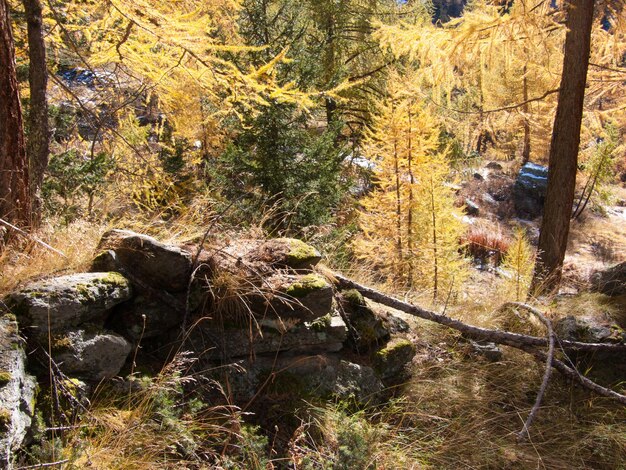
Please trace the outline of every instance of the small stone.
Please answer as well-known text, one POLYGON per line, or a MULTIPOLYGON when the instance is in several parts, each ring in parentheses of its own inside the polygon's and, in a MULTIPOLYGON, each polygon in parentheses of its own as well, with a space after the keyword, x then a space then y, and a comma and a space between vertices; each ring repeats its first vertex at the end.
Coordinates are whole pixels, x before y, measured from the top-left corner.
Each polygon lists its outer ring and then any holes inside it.
POLYGON ((467 215, 474 216, 478 216, 480 212, 479 206, 475 203, 469 199, 465 199, 464 204, 464 210, 467 215))

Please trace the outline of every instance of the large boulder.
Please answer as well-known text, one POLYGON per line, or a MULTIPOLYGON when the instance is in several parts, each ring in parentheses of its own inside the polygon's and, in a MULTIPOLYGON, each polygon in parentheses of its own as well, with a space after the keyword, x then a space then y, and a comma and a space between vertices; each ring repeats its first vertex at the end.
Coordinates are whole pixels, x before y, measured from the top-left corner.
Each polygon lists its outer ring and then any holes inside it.
POLYGON ((593 290, 603 293, 610 296, 617 296, 626 294, 626 262, 622 262, 603 271, 598 271, 592 274, 590 280, 593 290))
POLYGON ((17 323, 12 315, 8 314, 0 317, 0 468, 9 468, 12 454, 22 443, 27 432, 30 427, 34 411, 36 387, 35 379, 26 372, 25 365, 26 359, 21 339, 19 337, 17 323))
POLYGON ((128 275, 133 282, 139 281, 147 283, 152 288, 175 292, 183 291, 187 288, 191 272, 192 262, 191 253, 176 246, 164 244, 149 236, 126 230, 113 229, 104 234, 98 247, 101 252, 93 262, 92 270, 118 270, 128 275))
POLYGON ((121 336, 113 332, 81 329, 77 329, 52 338, 52 354, 55 361, 66 375, 92 381, 97 381, 116 376, 124 364, 131 350, 131 343, 121 336))
POLYGON ((513 199, 518 216, 532 219, 542 214, 547 188, 548 167, 546 167, 529 162, 522 166, 516 179, 513 189, 513 199))
POLYGON ((263 354, 281 352, 318 354, 324 352, 335 352, 341 350, 347 335, 347 329, 341 318, 328 316, 320 318, 311 323, 299 323, 291 328, 288 322, 277 324, 275 329, 267 326, 259 327, 254 319, 249 319, 253 323, 246 328, 229 328, 221 329, 211 322, 200 323, 192 330, 186 343, 193 351, 205 351, 206 357, 223 358, 232 358, 252 356, 263 354))
POLYGON ((20 324, 31 327, 36 335, 43 335, 50 331, 55 332, 78 326, 84 323, 103 324, 109 310, 116 305, 131 298, 131 287, 126 278, 115 272, 99 273, 81 273, 63 276, 32 283, 7 297, 6 304, 17 317, 20 324))

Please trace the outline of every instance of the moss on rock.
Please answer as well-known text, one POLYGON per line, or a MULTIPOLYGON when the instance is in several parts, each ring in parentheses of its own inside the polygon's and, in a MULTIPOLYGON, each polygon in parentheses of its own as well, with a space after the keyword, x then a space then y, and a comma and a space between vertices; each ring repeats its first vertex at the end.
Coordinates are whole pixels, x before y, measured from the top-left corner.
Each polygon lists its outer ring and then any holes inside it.
POLYGON ((316 274, 309 274, 302 277, 297 281, 291 284, 286 290, 286 294, 287 294, 293 297, 300 298, 304 297, 312 292, 328 287, 328 283, 324 277, 316 274))
POLYGON ((3 386, 10 382, 12 378, 12 373, 9 371, 2 370, 1 372, 0 370, 0 386, 3 386))

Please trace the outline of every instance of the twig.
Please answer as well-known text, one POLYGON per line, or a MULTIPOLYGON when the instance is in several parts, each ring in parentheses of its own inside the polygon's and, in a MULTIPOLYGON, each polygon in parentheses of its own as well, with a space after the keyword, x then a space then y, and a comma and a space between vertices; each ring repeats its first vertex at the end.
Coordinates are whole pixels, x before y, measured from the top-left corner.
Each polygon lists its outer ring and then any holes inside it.
POLYGON ((0 224, 4 225, 9 228, 34 241, 40 244, 46 248, 56 253, 65 258, 68 257, 62 252, 54 248, 48 244, 44 242, 38 238, 26 232, 19 228, 0 218, 0 224))
POLYGON ((17 468, 16 470, 25 470, 34 469, 45 468, 64 464, 70 461, 68 460, 70 459, 63 459, 65 460, 54 461, 56 462, 42 463, 29 466, 25 466, 17 468))
POLYGON ((540 311, 526 304, 517 302, 511 302, 503 305, 503 307, 516 307, 524 309, 534 315, 542 321, 546 327, 548 332, 547 336, 549 341, 548 352, 546 356, 546 366, 542 382, 540 387, 534 404, 524 424, 522 429, 518 434, 518 442, 523 442, 529 435, 529 429, 540 407, 551 376, 554 357, 554 349, 555 339, 551 321, 540 311))

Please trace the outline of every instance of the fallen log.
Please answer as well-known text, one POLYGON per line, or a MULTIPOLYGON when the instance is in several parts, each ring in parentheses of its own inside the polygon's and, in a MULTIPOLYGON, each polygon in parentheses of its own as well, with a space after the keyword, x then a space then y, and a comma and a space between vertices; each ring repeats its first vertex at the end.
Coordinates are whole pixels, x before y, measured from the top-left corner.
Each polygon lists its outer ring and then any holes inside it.
MULTIPOLYGON (((547 354, 537 349, 549 345, 550 339, 542 338, 505 331, 479 327, 467 324, 455 319, 422 308, 400 300, 358 283, 337 273, 333 272, 328 274, 339 289, 355 289, 365 297, 373 301, 420 318, 444 325, 461 332, 466 337, 480 341, 488 341, 512 347, 521 350, 547 362, 550 360, 551 365, 566 377, 577 382, 585 388, 598 394, 615 400, 622 404, 626 405, 626 396, 599 385, 584 376, 574 368, 569 366, 551 354, 547 354)), ((571 351, 602 352, 622 353, 626 352, 626 344, 618 344, 586 343, 572 341, 559 340, 561 348, 564 352, 571 351)), ((534 313, 535 309, 524 304, 511 303, 507 305, 522 307, 534 313)), ((544 377, 546 384, 550 374, 546 373, 544 377)), ((557 339, 553 332, 548 336, 557 339)))
MULTIPOLYGON (((464 323, 459 320, 440 314, 422 308, 387 295, 379 291, 360 284, 339 274, 333 272, 331 276, 339 289, 356 289, 365 297, 373 301, 420 318, 441 324, 459 331, 468 338, 480 341, 487 341, 522 349, 529 347, 548 347, 548 339, 505 331, 480 327, 464 323)), ((574 341, 560 340, 559 342, 562 349, 567 352, 601 352, 626 353, 626 344, 587 343, 574 341)))

